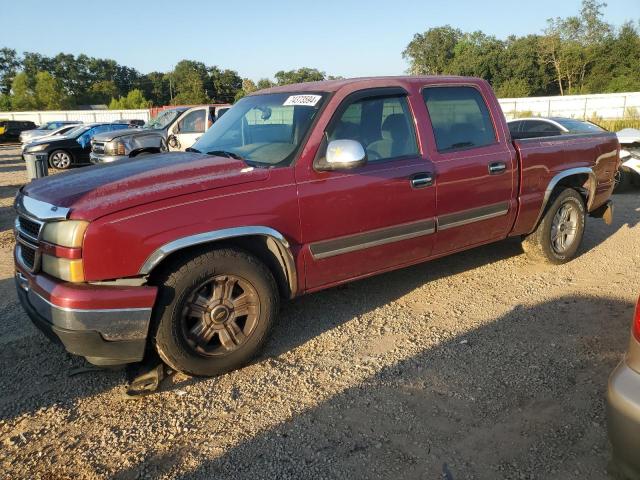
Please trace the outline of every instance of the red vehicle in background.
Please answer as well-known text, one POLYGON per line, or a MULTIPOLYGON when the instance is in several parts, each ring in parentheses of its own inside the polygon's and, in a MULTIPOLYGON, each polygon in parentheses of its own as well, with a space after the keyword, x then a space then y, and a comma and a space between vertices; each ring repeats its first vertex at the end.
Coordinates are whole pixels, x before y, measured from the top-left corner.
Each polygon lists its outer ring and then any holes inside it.
POLYGON ((615 135, 607 132, 513 141, 496 97, 485 80, 456 77, 399 77, 341 80, 283 86, 257 92, 238 101, 185 153, 167 153, 37 180, 21 189, 16 199, 16 279, 20 300, 33 321, 72 352, 100 365, 139 361, 150 347, 172 368, 194 375, 214 375, 242 366, 260 349, 276 317, 281 300, 512 237, 522 238, 526 251, 555 264, 570 261, 581 243, 587 214, 610 220, 613 178, 619 162, 619 145, 615 135))

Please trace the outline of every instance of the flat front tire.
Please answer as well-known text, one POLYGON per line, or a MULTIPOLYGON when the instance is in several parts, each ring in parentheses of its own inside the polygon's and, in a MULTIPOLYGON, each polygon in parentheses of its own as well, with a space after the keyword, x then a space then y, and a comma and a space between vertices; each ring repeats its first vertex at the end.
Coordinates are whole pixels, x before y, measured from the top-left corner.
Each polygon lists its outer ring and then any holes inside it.
POLYGON ((154 327, 153 342, 159 355, 165 363, 175 370, 197 376, 215 376, 242 367, 260 351, 275 320, 279 305, 279 295, 274 277, 267 267, 253 256, 243 251, 232 249, 217 249, 196 255, 175 265, 161 276, 158 299, 154 312, 154 327))
POLYGON ((523 239, 522 245, 527 254, 536 259, 545 260, 554 264, 561 264, 570 261, 575 255, 581 243, 584 233, 586 214, 586 210, 582 196, 575 190, 571 188, 566 188, 556 192, 551 198, 548 207, 535 231, 523 239))

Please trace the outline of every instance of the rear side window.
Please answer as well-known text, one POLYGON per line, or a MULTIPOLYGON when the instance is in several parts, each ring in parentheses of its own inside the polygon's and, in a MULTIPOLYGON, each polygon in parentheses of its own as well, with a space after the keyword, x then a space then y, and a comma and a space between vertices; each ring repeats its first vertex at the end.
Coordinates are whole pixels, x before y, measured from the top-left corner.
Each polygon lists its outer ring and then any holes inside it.
POLYGON ((548 122, 533 120, 535 121, 524 121, 522 131, 526 133, 537 133, 560 134, 561 130, 556 126, 548 122))
POLYGON ((346 108, 338 119, 327 132, 329 140, 347 139, 359 141, 365 149, 369 162, 414 155, 418 154, 416 138, 411 114, 405 96, 394 96, 392 97, 381 97, 367 98, 355 101, 346 108))
POLYGON ((485 146, 496 142, 495 130, 487 107, 479 91, 472 87, 433 87, 423 89, 423 96, 432 124, 438 152, 448 152, 485 146))

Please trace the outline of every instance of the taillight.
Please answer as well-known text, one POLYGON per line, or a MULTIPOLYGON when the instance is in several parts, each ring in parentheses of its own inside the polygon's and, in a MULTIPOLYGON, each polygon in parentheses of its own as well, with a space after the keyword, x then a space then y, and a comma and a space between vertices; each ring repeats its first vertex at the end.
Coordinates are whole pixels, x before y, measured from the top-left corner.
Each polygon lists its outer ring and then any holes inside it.
POLYGON ((633 322, 633 333, 636 339, 640 342, 640 296, 636 305, 633 322))

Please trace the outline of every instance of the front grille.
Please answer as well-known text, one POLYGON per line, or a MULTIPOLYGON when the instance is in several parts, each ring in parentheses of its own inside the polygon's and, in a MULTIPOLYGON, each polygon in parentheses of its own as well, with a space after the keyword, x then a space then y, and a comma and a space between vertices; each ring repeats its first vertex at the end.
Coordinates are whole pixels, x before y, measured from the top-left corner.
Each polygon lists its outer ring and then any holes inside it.
POLYGON ((18 219, 20 232, 25 233, 33 239, 38 240, 39 236, 40 229, 42 225, 28 218, 19 215, 18 219))
POLYGON ((21 243, 20 248, 20 255, 21 259, 25 266, 31 270, 34 270, 35 264, 36 254, 36 250, 21 243))
POLYGON ((39 221, 22 215, 18 215, 15 225, 16 242, 19 244, 19 256, 21 261, 25 267, 34 272, 39 269, 39 242, 41 230, 44 224, 39 221))

